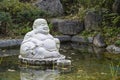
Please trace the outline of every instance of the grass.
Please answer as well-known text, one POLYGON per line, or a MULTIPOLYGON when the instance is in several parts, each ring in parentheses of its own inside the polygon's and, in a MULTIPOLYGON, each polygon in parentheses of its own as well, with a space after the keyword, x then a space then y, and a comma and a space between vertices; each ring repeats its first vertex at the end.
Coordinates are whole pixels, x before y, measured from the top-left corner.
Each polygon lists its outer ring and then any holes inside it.
POLYGON ((116 67, 114 67, 114 65, 111 61, 110 68, 110 69, 112 80, 117 80, 118 76, 118 72, 120 67, 120 61, 116 67))

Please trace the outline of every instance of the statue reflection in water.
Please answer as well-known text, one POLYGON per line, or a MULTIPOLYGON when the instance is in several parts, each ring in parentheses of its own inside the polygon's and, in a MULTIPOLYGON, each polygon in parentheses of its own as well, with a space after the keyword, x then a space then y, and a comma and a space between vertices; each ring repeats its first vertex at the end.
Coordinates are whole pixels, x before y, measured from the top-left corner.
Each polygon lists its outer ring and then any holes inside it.
POLYGON ((21 80, 57 80, 55 79, 59 77, 59 71, 57 70, 47 69, 43 70, 30 68, 21 68, 20 74, 21 80))

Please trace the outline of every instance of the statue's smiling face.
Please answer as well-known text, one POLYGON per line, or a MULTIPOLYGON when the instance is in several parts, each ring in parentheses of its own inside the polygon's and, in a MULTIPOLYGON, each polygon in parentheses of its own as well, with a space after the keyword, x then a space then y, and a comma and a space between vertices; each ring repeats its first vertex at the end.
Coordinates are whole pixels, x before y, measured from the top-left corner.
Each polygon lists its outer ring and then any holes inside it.
POLYGON ((33 25, 33 29, 36 33, 40 33, 47 34, 49 33, 49 28, 46 20, 42 19, 39 19, 35 20, 35 21, 33 25))

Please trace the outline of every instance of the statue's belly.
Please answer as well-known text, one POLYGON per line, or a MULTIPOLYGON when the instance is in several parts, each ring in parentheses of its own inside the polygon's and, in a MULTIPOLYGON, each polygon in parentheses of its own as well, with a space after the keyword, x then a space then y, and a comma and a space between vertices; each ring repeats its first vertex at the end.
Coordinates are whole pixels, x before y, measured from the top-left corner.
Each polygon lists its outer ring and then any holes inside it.
POLYGON ((55 41, 51 39, 46 39, 43 43, 44 48, 48 50, 49 51, 53 51, 57 50, 55 41))

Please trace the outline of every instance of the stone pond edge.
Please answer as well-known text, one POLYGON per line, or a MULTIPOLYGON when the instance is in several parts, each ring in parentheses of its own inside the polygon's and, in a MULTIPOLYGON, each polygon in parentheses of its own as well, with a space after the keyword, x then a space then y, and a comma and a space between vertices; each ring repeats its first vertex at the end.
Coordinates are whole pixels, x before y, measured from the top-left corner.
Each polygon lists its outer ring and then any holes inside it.
MULTIPOLYGON (((60 40, 60 42, 78 42, 78 43, 85 43, 85 44, 95 44, 93 43, 94 37, 88 37, 87 38, 83 36, 69 36, 69 35, 61 35, 61 36, 55 36, 55 38, 58 38, 60 40)), ((21 43, 23 41, 23 39, 6 39, 6 40, 0 40, 0 48, 15 47, 15 46, 20 46, 21 45, 21 43)), ((108 49, 108 48, 110 45, 107 46, 103 48, 106 48, 106 49, 108 52, 111 52, 112 49, 108 49)), ((120 53, 120 52, 118 52, 118 50, 117 50, 117 54, 120 53)), ((116 53, 116 51, 113 52, 116 53)), ((99 47, 99 46, 98 46, 99 47)), ((120 51, 120 50, 119 50, 120 51)))
MULTIPOLYGON (((12 47, 16 46, 20 46, 23 40, 24 39, 8 39, 4 40, 0 40, 0 48, 12 47)), ((62 36, 57 36, 54 38, 58 38, 60 41, 61 42, 71 41, 71 37, 66 35, 62 36)))

